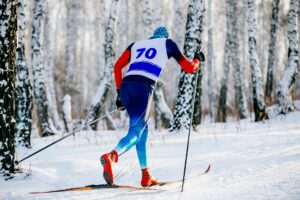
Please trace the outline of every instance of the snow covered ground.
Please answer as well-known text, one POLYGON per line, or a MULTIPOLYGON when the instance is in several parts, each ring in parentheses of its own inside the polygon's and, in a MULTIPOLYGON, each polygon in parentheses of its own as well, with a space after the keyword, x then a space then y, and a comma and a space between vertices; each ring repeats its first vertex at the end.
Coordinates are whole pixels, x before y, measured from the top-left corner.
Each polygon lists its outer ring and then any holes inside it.
MULTIPOLYGON (((134 191, 127 189, 110 189, 87 191, 44 194, 28 194, 32 192, 82 186, 92 184, 104 183, 102 176, 102 168, 99 161, 99 155, 111 150, 126 131, 111 132, 107 131, 77 133, 76 137, 71 137, 21 163, 21 167, 25 170, 26 174, 19 174, 15 179, 8 181, 0 180, 0 199, 10 200, 21 199, 65 199, 83 200, 98 199, 144 199, 224 199, 300 199, 300 111, 284 116, 279 116, 264 123, 252 123, 248 121, 232 122, 225 124, 211 124, 205 123, 199 127, 199 132, 192 132, 187 170, 187 177, 184 192, 180 192, 181 183, 158 188, 156 191, 134 191), (203 173, 211 163, 211 170, 208 174, 203 173)), ((172 180, 182 179, 187 133, 173 134, 165 132, 156 132, 152 129, 149 135, 148 146, 149 164, 154 176, 163 181, 172 180)), ((116 183, 122 185, 139 186, 141 175, 135 150, 131 149, 128 153, 121 156, 117 165, 115 165, 116 183)), ((33 150, 18 149, 18 159, 22 158, 58 138, 57 136, 45 138, 33 138, 33 150)))

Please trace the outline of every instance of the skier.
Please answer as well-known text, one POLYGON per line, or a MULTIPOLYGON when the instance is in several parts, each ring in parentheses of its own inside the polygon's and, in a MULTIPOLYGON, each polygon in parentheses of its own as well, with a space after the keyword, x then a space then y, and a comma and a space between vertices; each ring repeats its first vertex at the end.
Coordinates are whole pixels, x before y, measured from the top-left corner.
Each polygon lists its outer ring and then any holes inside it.
POLYGON ((164 27, 158 27, 150 38, 145 40, 141 40, 133 43, 127 48, 115 63, 114 68, 115 81, 118 97, 117 95, 116 105, 118 109, 122 110, 126 109, 130 118, 130 125, 127 135, 121 139, 115 148, 109 153, 102 155, 100 159, 103 167, 103 176, 108 184, 114 184, 114 176, 112 168, 112 164, 118 162, 118 157, 135 145, 142 173, 141 186, 146 187, 159 184, 159 181, 152 176, 149 170, 147 163, 146 143, 148 132, 148 126, 147 124, 152 92, 164 66, 168 59, 173 58, 177 61, 183 70, 188 73, 195 73, 198 69, 200 65, 200 59, 205 55, 201 52, 196 52, 193 60, 189 61, 180 51, 174 40, 168 39, 168 30, 164 27), (129 64, 127 72, 123 77, 122 69, 129 64))

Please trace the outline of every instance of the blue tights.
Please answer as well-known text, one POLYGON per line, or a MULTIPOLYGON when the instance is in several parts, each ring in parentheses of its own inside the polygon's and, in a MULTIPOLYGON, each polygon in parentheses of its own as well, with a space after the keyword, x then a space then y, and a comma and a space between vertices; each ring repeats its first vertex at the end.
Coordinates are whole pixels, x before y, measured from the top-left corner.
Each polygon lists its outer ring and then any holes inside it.
POLYGON ((150 100, 152 89, 152 87, 146 84, 137 82, 126 81, 124 80, 121 85, 120 92, 120 97, 129 115, 130 119, 130 123, 128 132, 126 136, 121 139, 117 145, 114 150, 118 152, 118 156, 122 154, 129 150, 129 149, 135 145, 141 169, 147 168, 147 161, 146 144, 148 133, 148 126, 147 122, 148 110, 150 104, 150 100))

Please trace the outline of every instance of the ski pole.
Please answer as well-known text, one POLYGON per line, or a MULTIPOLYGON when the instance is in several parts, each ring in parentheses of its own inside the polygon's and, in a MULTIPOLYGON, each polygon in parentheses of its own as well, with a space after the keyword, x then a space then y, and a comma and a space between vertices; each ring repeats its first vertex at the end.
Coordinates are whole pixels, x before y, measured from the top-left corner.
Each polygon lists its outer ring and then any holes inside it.
MULTIPOLYGON (((185 159, 183 175, 182 183, 181 192, 183 192, 185 180, 186 169, 187 163, 188 154, 189 150, 190 136, 191 128, 193 120, 194 110, 194 105, 197 89, 197 82, 199 73, 199 69, 196 73, 195 85, 193 93, 192 102, 192 109, 190 121, 188 133, 188 136, 186 150, 185 159)), ((205 57, 203 53, 203 52, 200 51, 199 56, 200 61, 205 61, 205 57)))
POLYGON ((83 126, 72 132, 57 140, 40 149, 33 153, 18 161, 15 161, 16 166, 17 165, 23 161, 26 160, 34 155, 35 155, 40 152, 57 143, 67 138, 72 135, 73 135, 81 130, 86 127, 100 120, 101 119, 102 119, 108 115, 117 111, 119 109, 116 109, 112 111, 111 112, 106 114, 95 120, 83 126))

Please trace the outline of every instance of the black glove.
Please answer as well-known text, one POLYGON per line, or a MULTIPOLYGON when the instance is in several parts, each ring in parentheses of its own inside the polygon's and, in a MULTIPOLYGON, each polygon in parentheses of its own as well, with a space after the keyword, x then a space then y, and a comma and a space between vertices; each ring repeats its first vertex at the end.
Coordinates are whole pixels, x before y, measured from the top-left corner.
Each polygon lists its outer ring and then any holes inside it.
POLYGON ((204 60, 205 62, 205 56, 204 52, 200 50, 200 51, 195 52, 194 58, 195 58, 203 62, 204 60))
POLYGON ((118 95, 117 96, 116 103, 117 109, 118 109, 122 111, 126 110, 125 109, 125 106, 123 104, 119 95, 119 90, 117 90, 118 95))

